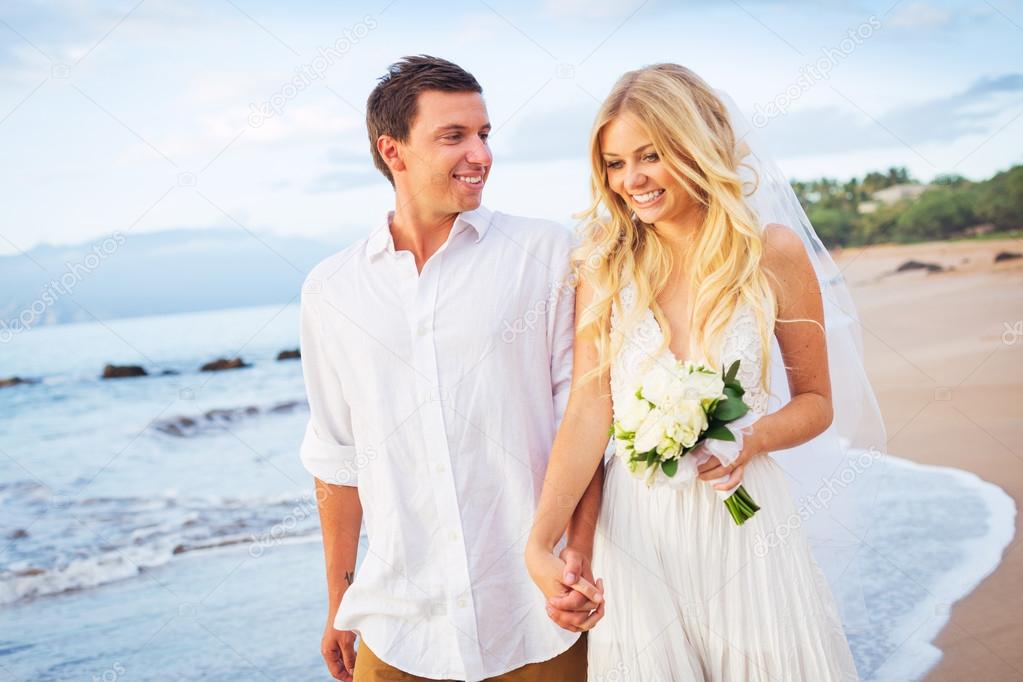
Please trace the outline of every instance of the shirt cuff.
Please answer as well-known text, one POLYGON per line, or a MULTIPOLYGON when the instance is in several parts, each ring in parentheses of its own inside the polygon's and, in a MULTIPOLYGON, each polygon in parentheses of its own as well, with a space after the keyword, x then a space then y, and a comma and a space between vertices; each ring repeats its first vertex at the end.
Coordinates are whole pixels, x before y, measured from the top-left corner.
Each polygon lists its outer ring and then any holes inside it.
POLYGON ((300 449, 300 458, 305 469, 315 477, 328 484, 352 486, 357 487, 358 475, 357 454, 356 447, 351 445, 343 445, 319 438, 310 419, 300 449))

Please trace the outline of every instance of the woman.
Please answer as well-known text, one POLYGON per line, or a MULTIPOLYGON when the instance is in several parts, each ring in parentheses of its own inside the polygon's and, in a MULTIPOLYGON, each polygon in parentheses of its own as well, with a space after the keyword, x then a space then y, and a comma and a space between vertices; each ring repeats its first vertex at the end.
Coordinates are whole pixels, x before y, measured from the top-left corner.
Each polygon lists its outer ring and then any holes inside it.
POLYGON ((784 545, 768 550, 758 541, 787 523, 796 510, 785 474, 770 453, 804 444, 828 429, 833 417, 823 303, 817 275, 800 235, 782 224, 763 226, 745 198, 740 169, 743 143, 736 140, 725 105, 700 78, 684 67, 665 63, 624 74, 600 109, 591 138, 594 205, 577 261, 576 338, 572 392, 554 447, 525 559, 533 579, 549 598, 560 592, 564 565, 553 553, 575 505, 602 459, 609 429, 648 369, 680 360, 700 361, 719 369, 741 360, 739 375, 754 424, 743 430, 738 458, 726 464, 711 456, 700 468, 699 478, 670 486, 660 471, 654 485, 633 476, 620 456, 609 459, 593 557, 594 572, 602 576, 600 607, 579 629, 589 629, 589 680, 844 680, 858 677, 835 603, 801 527, 789 528, 784 545), (741 482, 762 509, 742 526, 734 524, 716 490, 730 490, 741 482), (769 413, 772 342, 777 341, 791 400, 769 413))

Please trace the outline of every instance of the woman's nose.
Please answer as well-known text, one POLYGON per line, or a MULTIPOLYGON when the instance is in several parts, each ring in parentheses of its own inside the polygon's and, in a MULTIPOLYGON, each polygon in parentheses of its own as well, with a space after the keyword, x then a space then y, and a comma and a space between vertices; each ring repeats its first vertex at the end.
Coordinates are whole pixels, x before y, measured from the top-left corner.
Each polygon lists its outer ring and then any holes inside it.
POLYGON ((646 183, 646 177, 643 173, 636 171, 631 171, 627 173, 625 180, 625 185, 626 189, 639 189, 646 183))

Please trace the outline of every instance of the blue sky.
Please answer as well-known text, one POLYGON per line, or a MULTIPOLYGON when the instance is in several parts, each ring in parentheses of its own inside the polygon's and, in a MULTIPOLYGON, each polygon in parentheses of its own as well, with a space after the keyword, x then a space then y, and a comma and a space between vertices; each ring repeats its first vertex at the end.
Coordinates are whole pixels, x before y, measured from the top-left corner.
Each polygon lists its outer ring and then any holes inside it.
POLYGON ((379 223, 392 198, 390 187, 370 165, 362 112, 366 97, 385 66, 404 54, 429 53, 453 59, 474 73, 483 85, 493 123, 495 166, 484 199, 493 208, 567 222, 587 201, 586 135, 598 103, 621 72, 652 62, 673 61, 692 67, 713 85, 731 93, 791 177, 847 177, 902 164, 923 180, 948 171, 980 179, 1023 160, 1023 1, 982 2, 821 2, 610 0, 469 1, 432 8, 408 1, 271 3, 246 0, 89 2, 74 0, 29 3, 10 0, 0 9, 0 177, 4 209, 0 215, 0 255, 29 249, 40 242, 74 243, 111 233, 220 227, 348 241, 379 223), (289 91, 288 84, 300 74, 307 86, 289 91), (277 106, 269 115, 254 115, 268 101, 277 106))

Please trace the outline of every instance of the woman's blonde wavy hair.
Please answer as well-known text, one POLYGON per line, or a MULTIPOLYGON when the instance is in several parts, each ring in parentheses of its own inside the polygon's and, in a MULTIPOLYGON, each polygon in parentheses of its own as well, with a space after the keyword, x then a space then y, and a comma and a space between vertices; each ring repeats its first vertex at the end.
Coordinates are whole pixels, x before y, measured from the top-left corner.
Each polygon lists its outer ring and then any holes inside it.
POLYGON ((761 382, 767 391, 770 343, 775 321, 776 299, 761 264, 764 248, 759 220, 745 202, 739 166, 744 153, 738 147, 725 105, 702 79, 687 68, 673 64, 657 64, 623 74, 599 109, 590 137, 592 205, 577 217, 586 221, 581 243, 573 257, 576 281, 586 281, 594 290, 594 299, 577 321, 577 333, 595 340, 600 362, 583 380, 603 375, 649 306, 665 337, 658 354, 670 345, 671 333, 665 315, 655 300, 667 285, 675 264, 670 250, 653 225, 641 223, 618 193, 611 190, 600 140, 601 132, 616 116, 631 114, 643 124, 660 159, 675 180, 687 190, 700 207, 705 218, 681 264, 690 281, 692 316, 690 337, 709 362, 719 364, 716 349, 737 307, 746 302, 754 307, 763 347, 761 382), (613 302, 620 309, 619 291, 630 280, 634 281, 638 300, 629 314, 622 318, 612 339, 610 319, 613 302))

